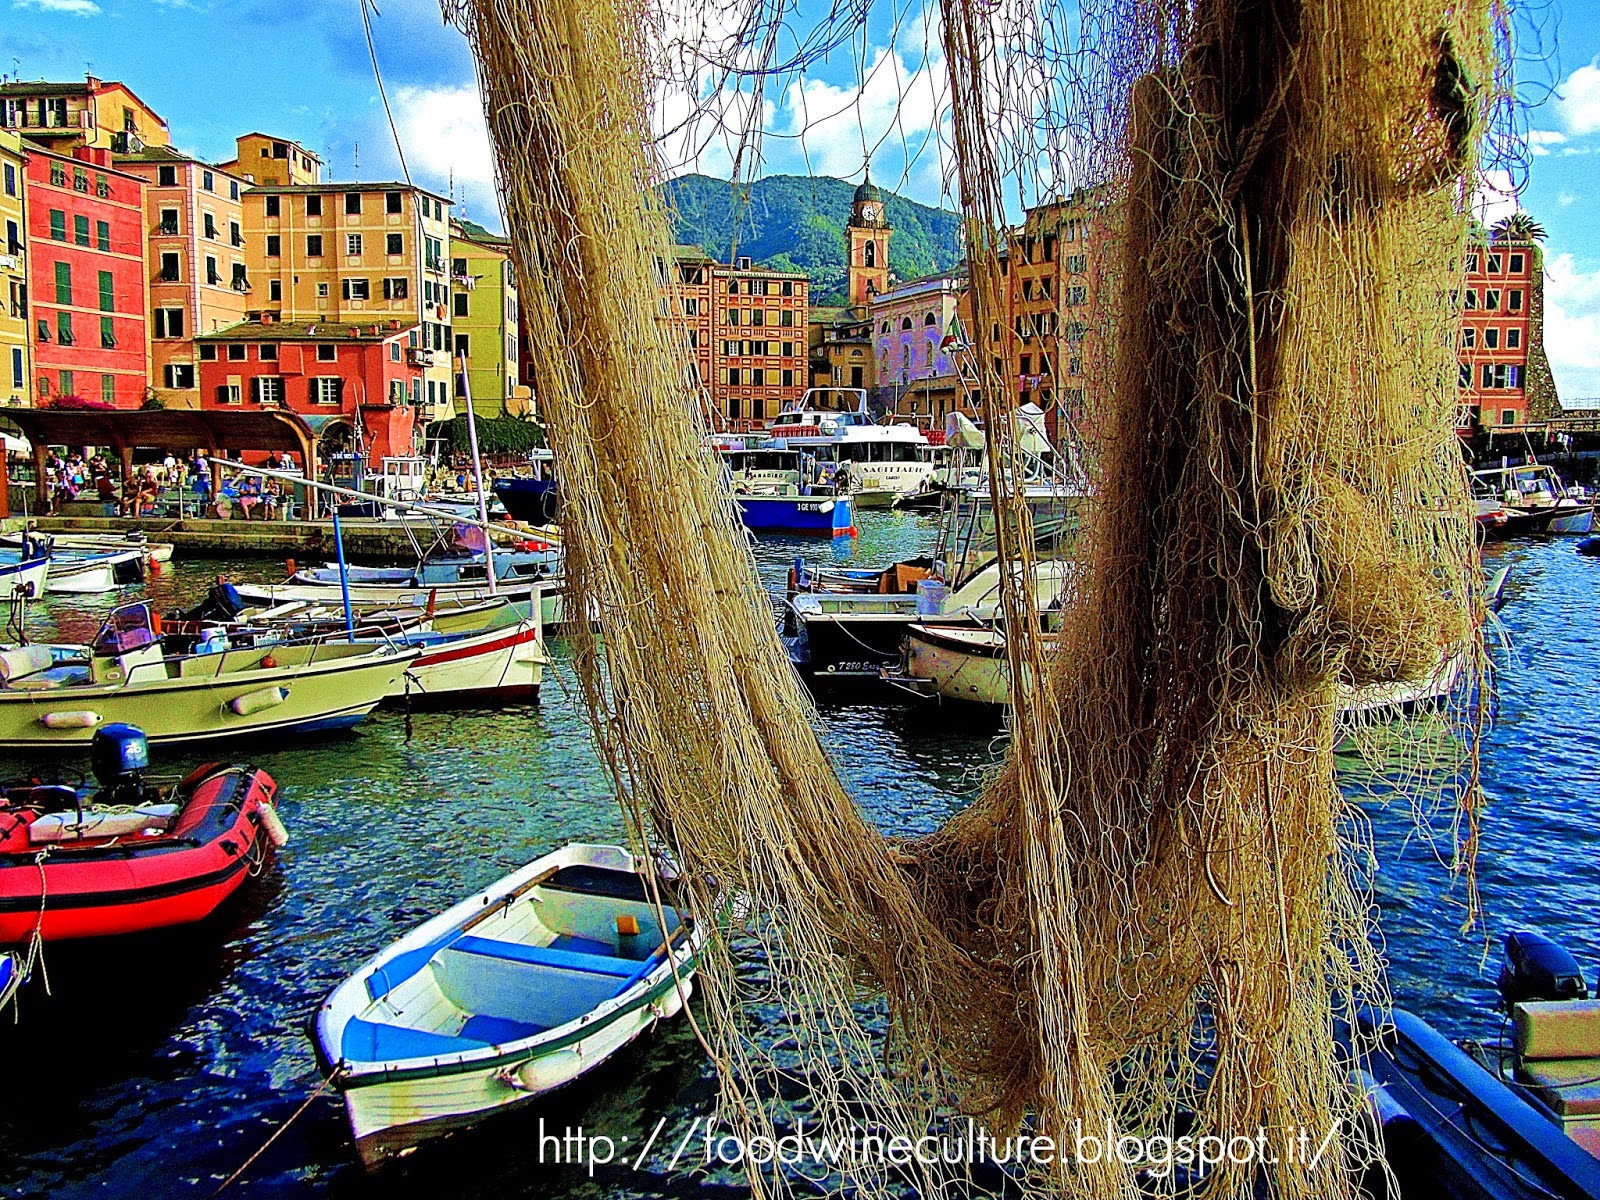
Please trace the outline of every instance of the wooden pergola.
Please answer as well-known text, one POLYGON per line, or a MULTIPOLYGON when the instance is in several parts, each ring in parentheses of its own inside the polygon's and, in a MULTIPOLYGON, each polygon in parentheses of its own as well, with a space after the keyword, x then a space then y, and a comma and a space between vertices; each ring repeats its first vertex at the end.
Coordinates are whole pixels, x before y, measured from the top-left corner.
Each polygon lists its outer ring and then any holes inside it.
MULTIPOLYGON (((200 450, 211 462, 213 496, 221 491, 220 467, 215 463, 219 450, 287 451, 299 455, 307 478, 318 478, 316 435, 304 419, 290 411, 172 410, 89 410, 46 408, 0 410, 0 415, 17 427, 33 446, 39 511, 47 509, 49 502, 45 463, 49 447, 107 447, 120 457, 124 479, 132 474, 132 460, 135 449, 200 450)), ((0 489, 4 488, 4 472, 0 470, 0 489)), ((0 509, 6 507, 0 490, 0 509)))

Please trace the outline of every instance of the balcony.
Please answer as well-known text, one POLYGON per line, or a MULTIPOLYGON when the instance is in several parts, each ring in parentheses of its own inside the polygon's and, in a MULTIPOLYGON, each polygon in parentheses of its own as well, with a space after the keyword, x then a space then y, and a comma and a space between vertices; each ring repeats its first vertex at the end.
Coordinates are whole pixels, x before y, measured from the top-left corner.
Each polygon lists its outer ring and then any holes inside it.
POLYGON ((435 361, 435 352, 431 349, 415 347, 408 347, 406 351, 406 360, 408 364, 425 368, 434 366, 435 361))

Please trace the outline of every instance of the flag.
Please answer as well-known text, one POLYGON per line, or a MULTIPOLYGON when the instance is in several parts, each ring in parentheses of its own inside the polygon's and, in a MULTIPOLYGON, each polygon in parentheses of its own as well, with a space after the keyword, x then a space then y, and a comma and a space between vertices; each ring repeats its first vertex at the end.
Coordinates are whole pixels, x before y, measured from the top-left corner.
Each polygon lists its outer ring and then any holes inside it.
POLYGON ((941 351, 948 350, 960 344, 961 340, 961 332, 958 315, 952 315, 951 321, 944 337, 940 344, 941 351))

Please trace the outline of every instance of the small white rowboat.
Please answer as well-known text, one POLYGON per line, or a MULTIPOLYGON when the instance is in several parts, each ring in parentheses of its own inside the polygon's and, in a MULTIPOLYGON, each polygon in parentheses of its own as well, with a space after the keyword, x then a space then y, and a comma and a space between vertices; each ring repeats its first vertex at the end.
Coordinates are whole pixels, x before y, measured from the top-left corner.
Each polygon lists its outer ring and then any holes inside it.
POLYGON ((319 1061, 343 1096, 358 1155, 369 1169, 415 1145, 569 1084, 665 1017, 675 1015, 687 1001, 702 933, 670 906, 658 908, 632 854, 615 846, 573 844, 536 860, 408 933, 338 986, 316 1013, 312 1034, 319 1061))

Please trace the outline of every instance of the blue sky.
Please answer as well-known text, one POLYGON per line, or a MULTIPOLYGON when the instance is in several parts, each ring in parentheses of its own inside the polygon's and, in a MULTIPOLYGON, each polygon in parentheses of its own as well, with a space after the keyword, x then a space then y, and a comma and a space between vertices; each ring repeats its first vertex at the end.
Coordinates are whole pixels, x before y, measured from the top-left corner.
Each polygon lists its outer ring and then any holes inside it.
MULTIPOLYGON (((229 159, 234 134, 256 129, 295 138, 325 157, 334 179, 399 177, 398 162, 373 79, 356 0, 0 0, 0 72, 28 79, 96 76, 123 80, 169 121, 176 145, 203 158, 229 159)), ((1548 229, 1547 341, 1563 400, 1600 402, 1600 24, 1600 0, 1559 0, 1517 16, 1518 75, 1526 142, 1511 178, 1522 188, 1521 204, 1548 229)), ((927 70, 921 3, 895 0, 903 19, 882 16, 824 65, 769 89, 761 107, 766 171, 858 175, 870 149, 876 180, 926 202, 939 202, 947 163, 939 144, 944 91, 937 62, 927 70)), ((471 57, 460 34, 443 26, 434 0, 380 0, 374 28, 380 64, 416 181, 443 190, 455 179, 455 194, 473 219, 498 226, 489 154, 478 108, 471 57)), ((676 161, 726 175, 731 165, 731 140, 706 129, 697 138, 674 137, 669 153, 676 161)), ((722 110, 737 118, 752 113, 751 97, 729 90, 722 110)), ((1491 198, 1491 218, 1514 202, 1491 198)), ((674 0, 698 14, 702 0, 674 0)))

